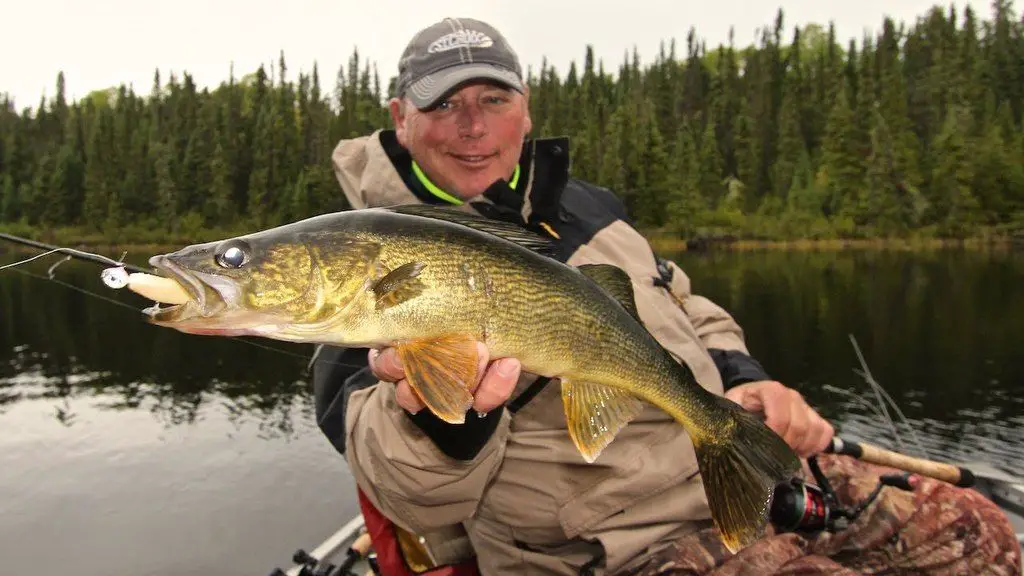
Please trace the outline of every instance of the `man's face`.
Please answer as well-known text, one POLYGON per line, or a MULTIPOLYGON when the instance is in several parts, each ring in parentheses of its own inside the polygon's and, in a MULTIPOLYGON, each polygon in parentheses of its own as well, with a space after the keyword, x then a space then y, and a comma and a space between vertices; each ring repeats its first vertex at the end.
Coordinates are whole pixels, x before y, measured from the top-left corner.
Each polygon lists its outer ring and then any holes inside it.
POLYGON ((466 84, 442 100, 431 110, 417 110, 410 101, 391 100, 390 109, 399 142, 405 147, 430 179, 443 190, 465 201, 482 193, 499 178, 509 180, 520 157, 524 138, 532 128, 528 107, 528 96, 504 87, 486 83, 466 84))

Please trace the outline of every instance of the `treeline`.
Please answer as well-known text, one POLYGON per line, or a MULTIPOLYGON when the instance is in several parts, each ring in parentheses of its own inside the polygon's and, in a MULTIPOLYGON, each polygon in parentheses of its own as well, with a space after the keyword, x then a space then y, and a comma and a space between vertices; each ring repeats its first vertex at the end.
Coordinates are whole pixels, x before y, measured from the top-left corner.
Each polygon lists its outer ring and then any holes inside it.
MULTIPOLYGON (((831 27, 811 25, 786 34, 782 10, 751 46, 737 47, 733 41, 710 50, 692 29, 682 50, 670 41, 652 63, 643 64, 634 50, 610 73, 587 46, 582 66, 573 61, 564 73, 547 63, 529 74, 534 135, 570 135, 575 175, 614 189, 627 203, 640 227, 688 236, 710 233, 750 237, 967 236, 1024 230, 1024 24, 1007 0, 994 0, 988 19, 966 9, 935 7, 909 26, 884 18, 880 31, 842 44, 831 27)), ((282 53, 276 65, 236 79, 234 73, 216 89, 198 89, 188 74, 163 80, 157 71, 150 95, 141 96, 125 86, 93 93, 77 102, 68 103, 59 74, 55 97, 19 112, 10 98, 0 97, 0 226, 50 230, 62 228, 130 240, 204 236, 227 230, 250 230, 348 207, 330 168, 330 152, 338 140, 391 125, 385 104, 394 80, 383 84, 375 66, 356 51, 336 75, 334 91, 324 92, 317 68, 292 80, 282 53)))

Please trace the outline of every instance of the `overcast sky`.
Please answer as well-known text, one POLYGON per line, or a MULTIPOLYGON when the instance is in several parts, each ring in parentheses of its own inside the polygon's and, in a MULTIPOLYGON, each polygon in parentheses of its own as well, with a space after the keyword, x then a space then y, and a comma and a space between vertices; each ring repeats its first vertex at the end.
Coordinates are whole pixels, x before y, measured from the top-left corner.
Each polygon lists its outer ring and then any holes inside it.
MULTIPOLYGON (((52 96, 58 71, 64 70, 69 98, 79 98, 90 91, 124 83, 134 85, 137 92, 148 94, 156 67, 166 80, 170 71, 189 71, 200 86, 215 86, 227 77, 233 61, 237 76, 255 70, 258 64, 275 62, 283 49, 292 80, 318 62, 323 89, 331 90, 338 69, 356 48, 378 64, 383 83, 396 72, 396 59, 410 36, 418 29, 445 16, 467 16, 487 20, 505 33, 525 64, 537 67, 544 55, 564 73, 572 59, 581 64, 585 46, 589 42, 611 72, 634 44, 645 63, 655 56, 660 40, 675 37, 681 50, 690 26, 712 47, 726 40, 730 26, 734 26, 738 46, 754 41, 756 28, 771 24, 780 5, 784 9, 787 40, 795 24, 835 22, 843 46, 850 37, 861 38, 865 30, 878 31, 884 15, 910 23, 935 4, 926 0, 780 0, 773 2, 746 0, 515 0, 434 0, 427 2, 404 0, 179 0, 159 2, 140 0, 0 0, 0 55, 0 92, 11 93, 18 108, 36 105, 42 95, 52 96)), ((989 18, 988 0, 969 2, 980 17, 989 18)))

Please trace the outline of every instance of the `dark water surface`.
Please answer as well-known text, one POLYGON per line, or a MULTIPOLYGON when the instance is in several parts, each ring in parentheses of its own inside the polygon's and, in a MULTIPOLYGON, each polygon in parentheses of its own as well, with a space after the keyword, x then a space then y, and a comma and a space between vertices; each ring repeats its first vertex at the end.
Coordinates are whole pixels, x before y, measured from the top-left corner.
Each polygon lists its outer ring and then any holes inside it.
MULTIPOLYGON (((56 269, 56 279, 126 304, 130 309, 21 272, 44 275, 58 255, 0 273, 0 552, 4 573, 99 575, 261 575, 286 562, 296 547, 312 547, 355 514, 351 478, 344 462, 315 428, 305 369, 311 347, 274 342, 189 336, 145 324, 137 310, 149 303, 131 293, 106 289, 94 264, 67 262, 56 269)), ((875 377, 897 401, 932 457, 985 461, 1012 471, 1024 455, 1024 368, 1019 351, 1024 338, 1024 299, 1020 298, 1024 259, 1021 254, 946 251, 923 253, 885 252, 799 253, 772 252, 683 254, 677 259, 692 278, 695 290, 731 310, 745 328, 750 347, 773 376, 797 388, 846 434, 895 447, 886 424, 875 415, 870 389, 854 371, 859 365, 848 335, 855 336, 875 377)), ((33 254, 0 254, 0 265, 33 254)))
MULTIPOLYGON (((893 448, 900 447, 886 422, 878 417, 878 403, 865 380, 855 372, 861 366, 849 336, 855 338, 872 375, 893 398, 908 420, 900 435, 908 443, 915 433, 927 456, 940 459, 980 460, 1021 476, 1020 462, 1024 455, 1024 303, 1021 287, 1024 276, 1024 252, 946 250, 916 253, 892 251, 718 253, 684 255, 678 259, 691 278, 695 292, 705 294, 733 313, 745 330, 749 348, 773 377, 796 388, 845 434, 893 448)), ((920 455, 912 442, 905 449, 920 455)))

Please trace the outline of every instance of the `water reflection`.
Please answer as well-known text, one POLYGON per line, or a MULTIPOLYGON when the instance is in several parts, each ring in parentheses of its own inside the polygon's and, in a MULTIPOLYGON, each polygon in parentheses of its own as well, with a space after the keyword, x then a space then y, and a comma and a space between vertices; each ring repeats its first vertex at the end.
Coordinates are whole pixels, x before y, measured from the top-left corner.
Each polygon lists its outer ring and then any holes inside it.
POLYGON ((849 336, 855 336, 873 376, 892 395, 932 456, 985 461, 1006 468, 1011 457, 1024 457, 1024 366, 1016 360, 1024 335, 1024 301, 1017 296, 1024 273, 1024 256, 1016 252, 946 250, 922 253, 891 251, 706 253, 677 255, 696 288, 733 312, 743 326, 750 348, 773 376, 798 388, 827 417, 839 423, 843 433, 897 447, 889 428, 875 412, 877 404, 869 387, 855 371, 860 366, 849 336))
MULTIPOLYGON (((318 544, 357 512, 353 481, 343 460, 315 427, 305 371, 311 347, 264 341, 189 336, 146 324, 139 310, 150 303, 126 291, 109 290, 99 279, 100 266, 69 261, 57 267, 54 278, 68 286, 44 279, 54 257, 20 268, 0 271, 0 467, 0 555, 9 573, 102 575, 141 574, 267 574, 273 567, 287 563, 294 549, 318 544), (22 273, 42 274, 43 280, 22 273)), ((0 263, 15 261, 15 256, 0 254, 0 263)))
MULTIPOLYGON (((750 348, 773 376, 799 389, 825 415, 849 433, 895 447, 892 435, 876 413, 874 396, 855 370, 859 365, 848 335, 855 336, 875 377, 896 400, 932 455, 986 460, 997 465, 1024 454, 1024 366, 1015 359, 1024 334, 1024 299, 1014 297, 1024 275, 1024 257, 1017 253, 948 250, 923 253, 871 251, 831 252, 724 252, 676 254, 696 290, 730 310, 743 325, 750 348)), ((0 414, 22 401, 45 400, 51 403, 55 424, 74 428, 81 402, 102 411, 147 411, 166 426, 197 423, 203 408, 215 410, 235 426, 254 424, 265 437, 293 435, 296 417, 310 424, 312 412, 306 366, 312 347, 265 340, 191 336, 146 324, 138 310, 149 303, 126 291, 111 291, 100 282, 98 265, 69 261, 56 269, 56 278, 79 289, 97 293, 112 302, 12 270, 0 271, 0 414)), ((52 260, 33 263, 20 270, 44 275, 52 260)))
MULTIPOLYGON (((127 291, 112 291, 99 281, 99 267, 89 263, 65 262, 55 270, 55 279, 79 290, 45 279, 49 262, 34 263, 0 273, 0 415, 20 401, 52 399, 55 419, 63 426, 74 426, 76 405, 86 399, 90 408, 109 411, 146 410, 167 426, 195 423, 202 406, 213 403, 232 423, 256 422, 264 435, 288 435, 294 432, 293 414, 307 417, 312 411, 305 370, 312 347, 253 339, 190 336, 147 324, 139 310, 150 303, 127 291)), ((2 261, 15 261, 9 254, 2 261)))

